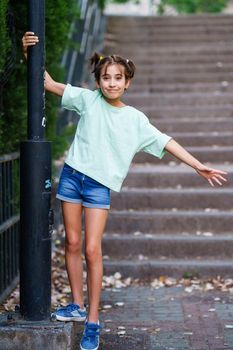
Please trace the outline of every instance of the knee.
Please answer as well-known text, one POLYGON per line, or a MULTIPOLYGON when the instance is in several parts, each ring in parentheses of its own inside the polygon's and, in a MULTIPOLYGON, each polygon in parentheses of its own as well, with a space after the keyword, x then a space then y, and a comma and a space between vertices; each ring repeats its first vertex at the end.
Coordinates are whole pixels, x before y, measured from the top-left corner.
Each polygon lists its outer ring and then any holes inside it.
POLYGON ((102 259, 102 253, 101 246, 93 245, 87 245, 85 251, 85 256, 88 264, 89 263, 95 263, 97 261, 102 259))
POLYGON ((82 249, 82 240, 78 237, 71 238, 67 237, 66 238, 66 249, 68 253, 81 253, 82 249))

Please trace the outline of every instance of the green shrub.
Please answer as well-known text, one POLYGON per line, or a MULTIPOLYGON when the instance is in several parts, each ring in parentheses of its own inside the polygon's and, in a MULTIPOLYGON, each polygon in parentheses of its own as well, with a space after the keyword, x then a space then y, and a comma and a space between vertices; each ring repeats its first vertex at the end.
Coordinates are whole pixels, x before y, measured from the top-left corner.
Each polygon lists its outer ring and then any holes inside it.
POLYGON ((8 0, 1 0, 0 5, 0 48, 1 52, 0 59, 0 74, 4 73, 3 72, 6 59, 7 52, 10 46, 10 42, 8 34, 7 21, 7 10, 8 0))
POLYGON ((169 5, 174 6, 178 13, 214 13, 221 12, 226 6, 229 0, 176 0, 161 0, 161 3, 159 9, 160 13, 163 13, 165 5, 169 5))
MULTIPOLYGON (((9 42, 2 51, 6 53, 13 49, 10 46, 6 26, 4 31, 4 22, 6 25, 6 16, 7 2, 14 16, 15 28, 14 40, 16 41, 16 48, 13 48, 15 60, 14 69, 11 73, 7 82, 3 87, 2 96, 0 127, 0 154, 8 153, 19 149, 19 143, 27 138, 27 78, 26 65, 23 59, 21 47, 21 39, 23 34, 27 29, 27 0, 1 0, 0 11, 1 30, 0 28, 1 42, 9 42)), ((46 19, 46 68, 57 81, 64 81, 64 72, 60 65, 62 54, 67 46, 68 38, 68 34, 72 20, 78 16, 75 0, 57 0, 56 3, 50 1, 46 1, 46 19)), ((46 135, 49 140, 56 141, 54 157, 63 151, 58 145, 65 145, 65 140, 57 142, 56 127, 56 121, 60 99, 47 93, 46 100, 46 116, 47 120, 46 135)), ((6 58, 1 55, 0 67, 4 65, 6 58)))

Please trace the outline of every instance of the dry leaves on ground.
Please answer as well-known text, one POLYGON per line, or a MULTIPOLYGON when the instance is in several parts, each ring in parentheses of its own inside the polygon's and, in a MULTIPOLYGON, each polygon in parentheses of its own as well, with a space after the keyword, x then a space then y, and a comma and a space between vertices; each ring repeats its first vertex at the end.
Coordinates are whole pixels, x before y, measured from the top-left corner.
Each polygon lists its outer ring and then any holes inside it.
MULTIPOLYGON (((208 292, 206 291, 216 290, 222 292, 226 292, 233 293, 233 279, 229 278, 225 279, 219 276, 215 278, 205 279, 190 276, 186 278, 178 279, 166 276, 161 276, 149 282, 150 287, 155 289, 167 287, 178 286, 183 287, 185 292, 190 293, 197 291, 208 292)), ((52 255, 52 309, 54 309, 60 305, 64 305, 70 302, 71 298, 71 294, 65 266, 65 258, 64 249, 59 245, 54 247, 52 255)), ((118 271, 113 275, 103 277, 103 289, 107 289, 118 290, 130 286, 143 285, 148 284, 148 282, 130 277, 124 279, 118 271)), ((0 309, 0 312, 14 310, 15 306, 19 304, 19 287, 17 287, 9 296, 0 309)), ((84 270, 83 278, 84 290, 86 290, 86 273, 84 270)), ((121 306, 120 302, 118 306, 121 306)))

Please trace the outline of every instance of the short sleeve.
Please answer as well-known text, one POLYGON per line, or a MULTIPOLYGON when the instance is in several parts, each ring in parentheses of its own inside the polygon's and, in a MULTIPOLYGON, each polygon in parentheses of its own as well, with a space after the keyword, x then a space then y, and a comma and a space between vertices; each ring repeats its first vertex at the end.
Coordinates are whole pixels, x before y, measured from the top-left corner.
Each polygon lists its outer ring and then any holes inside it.
POLYGON ((71 86, 70 84, 67 84, 64 91, 62 98, 61 104, 63 108, 70 110, 77 111, 75 112, 81 113, 83 109, 84 102, 83 97, 84 94, 87 89, 82 88, 78 87, 71 86))
POLYGON ((139 140, 140 138, 140 143, 138 151, 143 151, 147 153, 151 154, 159 158, 160 159, 164 156, 166 152, 165 149, 166 144, 171 140, 171 137, 161 132, 155 127, 151 124, 150 123, 147 117, 142 118, 144 119, 140 126, 140 133, 139 140))

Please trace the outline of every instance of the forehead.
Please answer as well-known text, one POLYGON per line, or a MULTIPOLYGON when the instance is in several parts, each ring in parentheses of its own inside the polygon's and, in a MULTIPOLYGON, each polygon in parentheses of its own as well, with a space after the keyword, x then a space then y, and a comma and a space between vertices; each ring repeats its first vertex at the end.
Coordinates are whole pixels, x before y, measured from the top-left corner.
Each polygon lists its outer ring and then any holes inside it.
POLYGON ((101 75, 107 75, 105 74, 114 75, 124 75, 125 73, 125 69, 123 65, 116 63, 110 64, 106 63, 102 68, 101 71, 101 75))

